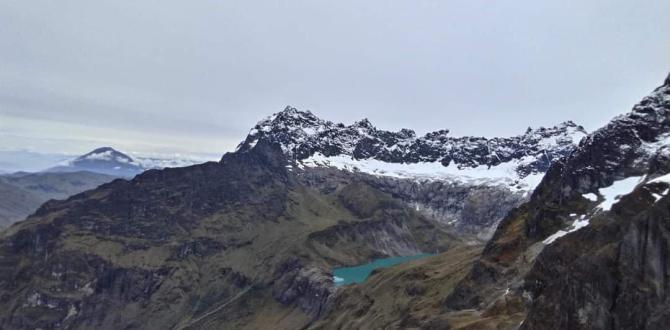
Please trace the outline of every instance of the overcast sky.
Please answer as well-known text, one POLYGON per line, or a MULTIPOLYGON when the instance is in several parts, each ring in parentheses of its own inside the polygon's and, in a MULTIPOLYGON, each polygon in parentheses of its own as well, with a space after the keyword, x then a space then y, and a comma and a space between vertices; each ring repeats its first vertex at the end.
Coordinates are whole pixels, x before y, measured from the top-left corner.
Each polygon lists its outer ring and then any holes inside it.
POLYGON ((515 135, 529 126, 551 125, 571 119, 593 130, 630 107, 662 82, 670 70, 670 0, 559 0, 367 1, 123 1, 46 1, 0 0, 0 150, 16 149, 76 153, 101 145, 111 145, 125 151, 222 153, 234 147, 257 121, 290 105, 309 110, 322 118, 349 123, 367 116, 379 129, 414 128, 418 133, 447 128, 455 135, 515 135))

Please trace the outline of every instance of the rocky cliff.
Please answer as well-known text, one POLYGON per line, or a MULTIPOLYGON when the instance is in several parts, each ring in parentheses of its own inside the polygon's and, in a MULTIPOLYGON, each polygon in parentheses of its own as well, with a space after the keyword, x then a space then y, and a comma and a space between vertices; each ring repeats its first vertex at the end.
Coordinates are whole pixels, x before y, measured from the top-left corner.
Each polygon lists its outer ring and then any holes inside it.
POLYGON ((471 272, 447 299, 447 306, 454 310, 469 308, 488 308, 507 293, 526 301, 528 314, 522 328, 564 328, 581 329, 604 328, 656 328, 663 320, 667 321, 665 277, 669 270, 665 251, 668 243, 666 233, 667 222, 666 181, 657 177, 668 174, 668 150, 670 131, 670 85, 669 80, 635 106, 632 111, 615 118, 607 125, 591 134, 567 157, 552 166, 528 202, 509 214, 502 222, 471 272))

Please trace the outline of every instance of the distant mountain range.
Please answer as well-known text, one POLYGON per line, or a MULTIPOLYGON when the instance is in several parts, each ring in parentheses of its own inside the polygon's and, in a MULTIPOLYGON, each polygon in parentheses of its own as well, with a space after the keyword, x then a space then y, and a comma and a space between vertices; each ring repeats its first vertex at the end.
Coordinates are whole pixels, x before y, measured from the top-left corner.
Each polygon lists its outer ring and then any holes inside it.
POLYGON ((0 151, 0 173, 29 172, 68 172, 84 170, 118 176, 131 177, 148 169, 157 169, 169 167, 182 167, 217 159, 214 155, 203 155, 157 154, 153 155, 143 154, 130 154, 108 147, 102 147, 80 156, 76 156, 53 153, 42 153, 22 150, 6 151, 0 151))
POLYGON ((157 169, 167 167, 178 167, 191 165, 199 161, 181 158, 172 159, 143 157, 135 159, 110 147, 102 147, 70 160, 62 160, 63 156, 25 152, 6 152, 0 153, 0 158, 5 155, 21 164, 34 164, 26 168, 34 169, 44 165, 51 161, 59 160, 60 165, 37 171, 33 173, 24 171, 0 173, 0 228, 7 227, 13 223, 24 219, 45 202, 52 199, 65 199, 71 196, 97 187, 118 178, 131 178, 149 169, 157 169))
POLYGON ((104 183, 111 181, 117 177, 98 173, 78 171, 63 173, 52 173, 48 172, 36 173, 29 173, 21 172, 4 175, 0 175, 0 229, 13 223, 24 219, 45 202, 51 199, 64 199, 81 192, 95 188, 104 183))

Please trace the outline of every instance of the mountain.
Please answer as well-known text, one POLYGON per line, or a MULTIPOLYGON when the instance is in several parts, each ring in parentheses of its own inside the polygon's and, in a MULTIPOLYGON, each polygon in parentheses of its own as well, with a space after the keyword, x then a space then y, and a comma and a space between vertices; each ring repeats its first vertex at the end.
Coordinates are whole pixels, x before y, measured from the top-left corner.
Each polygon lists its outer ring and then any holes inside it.
MULTIPOLYGON (((100 148, 60 165, 37 173, 21 172, 0 175, 0 225, 0 229, 8 226, 15 222, 22 220, 35 211, 45 202, 52 199, 64 199, 68 197, 96 187, 119 177, 131 177, 145 170, 132 159, 132 158, 109 147, 100 148)), ((42 159, 41 154, 20 152, 6 152, 2 155, 10 154, 10 160, 27 158, 32 159, 42 159)))
POLYGON ((86 171, 122 177, 132 177, 142 172, 146 169, 126 154, 120 152, 110 147, 103 147, 94 150, 84 155, 78 157, 73 160, 67 162, 63 165, 58 166, 45 170, 47 172, 71 172, 86 171))
POLYGON ((508 138, 450 137, 447 130, 428 133, 420 137, 408 129, 392 132, 376 129, 366 118, 349 126, 320 119, 310 112, 287 107, 283 110, 259 122, 237 148, 237 153, 252 150, 259 140, 278 145, 290 163, 291 170, 304 173, 323 172, 332 169, 353 173, 361 180, 411 205, 418 211, 445 224, 455 227, 457 231, 475 235, 482 239, 489 239, 497 224, 508 211, 525 201, 552 162, 570 153, 586 132, 583 128, 570 121, 548 128, 527 129, 524 134, 508 138))
POLYGON ((670 318, 668 288, 670 233, 670 200, 667 195, 670 190, 670 77, 628 113, 617 117, 604 127, 588 135, 573 152, 553 164, 528 201, 507 215, 479 256, 453 250, 420 263, 382 271, 360 286, 339 291, 333 298, 332 308, 316 326, 320 328, 405 327, 472 329, 663 329, 670 318), (467 266, 465 271, 456 271, 452 268, 459 263, 467 266))
MULTIPOLYGON (((108 147, 103 147, 71 160, 60 162, 63 164, 37 173, 19 172, 0 174, 0 229, 24 219, 42 204, 51 199, 64 199, 68 197, 96 187, 117 178, 129 178, 149 169, 169 167, 181 167, 201 162, 200 158, 184 157, 179 155, 165 156, 161 155, 141 156, 134 159, 127 155, 108 147)), ((0 157, 8 157, 11 163, 16 162, 22 164, 21 160, 25 160, 36 165, 44 164, 44 159, 51 159, 56 155, 43 155, 38 153, 24 152, 0 152, 0 157)), ((26 165, 15 165, 24 169, 26 165)))
MULTIPOLYGON (((481 231, 493 227, 510 209, 528 199, 526 178, 540 175, 549 160, 572 151, 574 139, 584 134, 576 124, 566 123, 553 128, 530 130, 518 137, 499 139, 445 137, 446 132, 416 138, 406 130, 392 134, 358 123, 350 127, 318 120, 312 114, 289 108, 257 126, 235 152, 224 155, 220 162, 211 162, 188 167, 146 171, 129 180, 116 180, 62 201, 49 201, 27 219, 0 233, 0 325, 4 328, 219 328, 299 328, 313 324, 329 311, 336 290, 331 273, 332 267, 357 265, 376 258, 441 252, 472 256, 480 249, 481 231), (440 166, 452 172, 448 175, 427 176, 418 172, 363 171, 358 167, 338 167, 332 158, 392 166, 440 166), (399 158, 385 158, 383 151, 373 153, 365 148, 383 142, 399 158), (310 128, 301 118, 336 131, 303 135, 310 128), (323 145, 327 135, 336 139, 323 145), (437 148, 436 140, 450 147, 437 148), (391 144, 400 133, 404 138, 391 144), (486 174, 471 176, 476 171, 486 174), (307 148, 310 152, 295 152, 307 148)), ((123 164, 133 162, 107 149, 82 158, 113 160, 123 164)))
POLYGON ((95 188, 104 183, 111 181, 116 178, 107 175, 89 172, 45 173, 24 173, 19 172, 0 176, 0 228, 7 227, 13 223, 24 219, 45 202, 51 199, 64 199, 72 195, 95 188))
POLYGON ((23 219, 33 212, 45 201, 34 193, 24 190, 9 183, 0 177, 0 229, 6 227, 15 222, 23 219))
POLYGON ((550 128, 528 129, 524 134, 508 138, 460 137, 451 137, 448 130, 430 132, 418 138, 413 130, 403 129, 398 132, 392 132, 376 129, 367 118, 348 126, 320 119, 308 111, 300 111, 290 107, 258 123, 251 131, 243 143, 238 146, 238 151, 243 152, 252 148, 261 139, 280 145, 284 153, 301 166, 328 166, 343 169, 355 169, 359 171, 378 175, 427 180, 489 181, 502 183, 521 189, 532 190, 553 161, 568 154, 586 133, 583 128, 570 121, 550 128))
POLYGON ((131 156, 109 147, 101 147, 81 156, 65 161, 60 165, 43 170, 45 172, 65 172, 86 171, 105 174, 114 176, 131 178, 138 174, 150 169, 158 169, 190 166, 208 161, 212 159, 211 155, 149 154, 151 155, 144 154, 131 156))
POLYGON ((670 132, 670 78, 630 111, 575 143, 584 133, 576 124, 565 123, 552 128, 536 129, 512 138, 442 138, 447 147, 438 147, 429 136, 415 137, 406 130, 394 134, 378 130, 370 124, 334 125, 291 107, 259 123, 235 152, 225 154, 221 160, 182 168, 146 171, 130 180, 117 180, 61 201, 49 201, 30 217, 0 233, 0 326, 4 328, 175 328, 179 329, 242 328, 317 328, 534 329, 663 328, 668 319, 667 289, 670 200, 670 158, 666 149, 670 132), (331 273, 334 267, 359 265, 378 258, 419 254, 436 253, 432 257, 373 272, 366 282, 353 286, 336 287, 331 273), (487 228, 498 215, 502 220, 485 246, 475 228, 487 228), (429 166, 451 172, 428 175, 412 167, 429 166), (525 179, 548 170, 535 189, 525 179), (474 169, 486 175, 472 176, 474 169))
POLYGON ((264 327, 274 323, 286 328, 307 324, 323 312, 328 298, 334 289, 330 271, 333 265, 354 265, 375 257, 447 250, 464 242, 443 227, 382 192, 349 176, 331 177, 337 184, 332 190, 310 177, 297 175, 287 168, 288 162, 277 145, 260 142, 251 151, 227 154, 220 163, 209 163, 183 168, 146 171, 130 181, 117 180, 63 201, 47 203, 28 219, 7 229, 0 240, 0 305, 0 323, 3 328, 51 327, 154 328, 202 328, 222 324, 264 327))

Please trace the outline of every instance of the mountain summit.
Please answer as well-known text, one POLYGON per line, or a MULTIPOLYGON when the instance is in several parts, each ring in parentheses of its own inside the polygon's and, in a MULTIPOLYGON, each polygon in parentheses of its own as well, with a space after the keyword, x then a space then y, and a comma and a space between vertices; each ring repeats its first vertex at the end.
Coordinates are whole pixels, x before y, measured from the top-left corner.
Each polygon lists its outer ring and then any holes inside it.
POLYGON ((348 125, 320 119, 309 111, 304 111, 288 106, 284 110, 261 121, 250 131, 247 137, 238 147, 239 152, 246 152, 262 140, 280 145, 284 153, 299 166, 328 166, 342 169, 355 168, 359 171, 391 176, 432 179, 450 177, 468 177, 476 179, 499 178, 514 184, 524 181, 525 189, 532 190, 553 161, 568 154, 586 133, 583 127, 569 121, 547 128, 528 129, 525 133, 517 136, 488 138, 472 136, 454 137, 445 129, 418 136, 413 130, 407 129, 394 132, 377 129, 367 118, 348 125))
POLYGON ((65 165, 58 166, 47 170, 47 172, 69 172, 86 171, 122 177, 132 177, 144 171, 144 167, 129 156, 110 147, 101 147, 67 162, 65 165))

